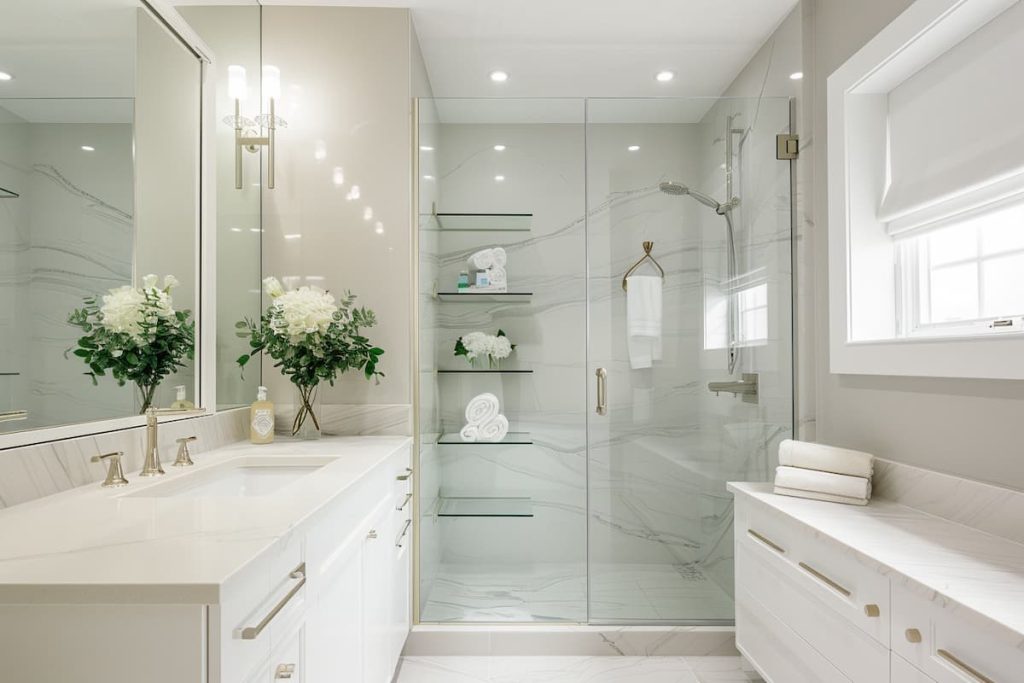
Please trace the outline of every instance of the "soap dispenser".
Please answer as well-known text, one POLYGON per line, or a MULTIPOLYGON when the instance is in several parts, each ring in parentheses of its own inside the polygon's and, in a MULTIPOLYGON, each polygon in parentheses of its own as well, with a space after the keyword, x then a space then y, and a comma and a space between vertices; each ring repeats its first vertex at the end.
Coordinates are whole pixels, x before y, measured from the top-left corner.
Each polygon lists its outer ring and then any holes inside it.
POLYGON ((254 444, 268 444, 274 441, 274 405, 267 398, 267 388, 259 385, 256 401, 250 407, 250 441, 254 444))
POLYGON ((175 387, 176 393, 176 400, 171 404, 170 408, 173 410, 178 410, 182 411, 193 410, 196 408, 195 404, 187 399, 187 389, 185 385, 179 385, 175 387))

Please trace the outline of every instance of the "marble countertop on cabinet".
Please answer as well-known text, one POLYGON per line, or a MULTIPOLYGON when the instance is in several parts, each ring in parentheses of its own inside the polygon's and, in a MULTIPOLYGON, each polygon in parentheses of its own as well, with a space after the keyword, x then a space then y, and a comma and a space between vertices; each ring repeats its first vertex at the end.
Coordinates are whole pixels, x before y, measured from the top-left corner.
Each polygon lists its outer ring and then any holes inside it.
POLYGON ((221 587, 228 578, 269 549, 384 460, 412 441, 406 437, 367 436, 363 437, 330 437, 311 442, 282 440, 270 445, 255 446, 244 442, 196 455, 196 467, 180 469, 165 463, 166 475, 149 481, 129 474, 130 486, 108 490, 94 484, 0 511, 0 604, 137 603, 182 604, 217 604, 221 587), (242 456, 338 456, 336 460, 269 495, 260 497, 144 497, 141 491, 242 456))
POLYGON ((945 606, 954 606, 974 620, 998 624, 1024 637, 1024 545, 1008 540, 887 500, 875 500, 863 507, 809 500, 773 494, 771 483, 734 483, 728 483, 728 489, 737 495, 749 497, 806 526, 818 537, 832 540, 854 551, 860 561, 902 582, 909 588, 945 606))

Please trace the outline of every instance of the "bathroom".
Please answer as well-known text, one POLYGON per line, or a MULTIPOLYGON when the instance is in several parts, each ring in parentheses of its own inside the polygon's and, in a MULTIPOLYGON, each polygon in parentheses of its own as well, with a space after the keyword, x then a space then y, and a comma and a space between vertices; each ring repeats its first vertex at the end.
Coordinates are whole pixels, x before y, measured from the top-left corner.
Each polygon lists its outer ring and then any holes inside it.
POLYGON ((54 0, 7 3, 0 42, 0 649, 7 681, 385 682, 574 681, 965 683, 1021 680, 1024 621, 1024 478, 1015 419, 1024 405, 1024 244, 1019 90, 1011 87, 1024 43, 1024 5, 1008 0, 702 0, 498 5, 457 0, 54 0))

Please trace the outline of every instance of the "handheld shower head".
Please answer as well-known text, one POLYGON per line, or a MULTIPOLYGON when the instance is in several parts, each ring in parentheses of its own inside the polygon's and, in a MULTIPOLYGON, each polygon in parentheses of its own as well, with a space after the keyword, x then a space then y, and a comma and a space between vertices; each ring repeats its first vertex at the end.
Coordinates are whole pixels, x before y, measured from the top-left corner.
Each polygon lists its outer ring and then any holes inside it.
POLYGON ((676 182, 660 182, 659 187, 661 192, 674 196, 689 195, 699 202, 721 214, 723 208, 721 204, 706 194, 693 190, 687 186, 676 182))

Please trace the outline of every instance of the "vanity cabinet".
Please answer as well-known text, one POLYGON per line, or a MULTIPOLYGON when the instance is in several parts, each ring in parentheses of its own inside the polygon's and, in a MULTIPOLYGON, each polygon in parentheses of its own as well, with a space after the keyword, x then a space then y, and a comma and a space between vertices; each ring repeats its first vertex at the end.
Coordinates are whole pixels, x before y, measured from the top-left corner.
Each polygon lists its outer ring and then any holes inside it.
MULTIPOLYGON (((809 501, 819 513, 821 526, 812 526, 739 489, 736 499, 735 536, 736 570, 736 645, 769 683, 1009 683, 1022 680, 1024 653, 1020 648, 1021 634, 941 596, 940 591, 909 587, 910 582, 895 569, 836 540, 830 528, 849 529, 859 513, 866 517, 861 522, 882 548, 910 544, 921 552, 942 553, 942 549, 911 539, 901 529, 889 529, 862 510, 809 501)), ((905 507, 895 514, 905 517, 916 514, 905 507)))
MULTIPOLYGON (((0 660, 5 668, 0 680, 24 683, 138 683, 273 683, 387 683, 391 680, 410 627, 410 535, 412 504, 406 496, 411 490, 410 452, 408 444, 391 452, 305 519, 295 521, 290 531, 216 588, 219 598, 206 604, 175 604, 175 586, 166 587, 165 595, 146 594, 150 604, 0 605, 0 660)), ((133 588, 124 587, 125 601, 131 599, 133 588)))

